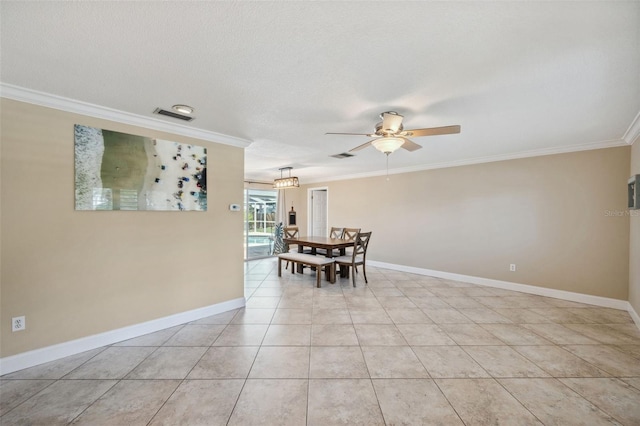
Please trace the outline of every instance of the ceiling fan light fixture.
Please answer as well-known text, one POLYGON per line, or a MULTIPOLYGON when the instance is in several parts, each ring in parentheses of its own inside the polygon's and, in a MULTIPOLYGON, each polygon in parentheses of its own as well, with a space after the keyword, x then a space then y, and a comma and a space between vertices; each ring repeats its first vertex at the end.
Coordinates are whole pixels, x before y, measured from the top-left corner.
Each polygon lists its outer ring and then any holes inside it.
POLYGON ((172 106, 173 110, 183 114, 191 114, 194 112, 194 108, 187 105, 179 104, 177 104, 172 106))
POLYGON ((404 144, 404 140, 400 138, 390 137, 385 137, 379 139, 373 140, 371 143, 376 149, 388 155, 392 153, 398 149, 404 144))
POLYGON ((277 189, 281 189, 294 188, 299 187, 299 181, 298 177, 291 176, 291 171, 292 167, 285 167, 279 169, 281 173, 281 178, 275 179, 273 184, 273 188, 277 189), (286 177, 283 177, 283 170, 288 170, 290 176, 286 177))

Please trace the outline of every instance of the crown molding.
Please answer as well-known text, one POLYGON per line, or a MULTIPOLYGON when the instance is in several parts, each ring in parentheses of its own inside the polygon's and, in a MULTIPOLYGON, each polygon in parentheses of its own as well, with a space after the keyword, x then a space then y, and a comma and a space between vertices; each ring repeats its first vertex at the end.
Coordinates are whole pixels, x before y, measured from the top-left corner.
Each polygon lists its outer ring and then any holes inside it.
POLYGON ((216 143, 245 148, 249 146, 252 141, 183 125, 171 123, 158 119, 130 113, 80 101, 4 83, 0 83, 0 97, 88 116, 117 122, 185 136, 216 143))
POLYGON ((382 176, 415 172, 428 170, 463 166, 493 162, 511 160, 534 157, 567 153, 599 149, 627 146, 629 145, 625 140, 619 139, 582 144, 563 147, 557 147, 526 151, 501 155, 478 157, 454 161, 420 165, 416 166, 386 170, 362 173, 322 179, 313 180, 306 180, 305 184, 309 183, 328 182, 382 176))
POLYGON ((640 138, 640 111, 634 119, 627 130, 622 138, 627 144, 632 145, 640 138))

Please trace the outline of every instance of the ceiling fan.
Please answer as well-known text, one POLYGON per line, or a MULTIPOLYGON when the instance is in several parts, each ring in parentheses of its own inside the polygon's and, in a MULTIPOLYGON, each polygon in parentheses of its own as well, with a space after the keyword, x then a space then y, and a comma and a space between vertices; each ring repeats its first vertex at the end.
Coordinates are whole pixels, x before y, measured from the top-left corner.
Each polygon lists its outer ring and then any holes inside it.
POLYGON ((410 137, 415 137, 441 135, 460 133, 461 129, 460 125, 458 125, 408 130, 404 130, 402 124, 403 116, 394 111, 388 111, 380 114, 382 121, 376 124, 374 133, 361 134, 359 133, 327 133, 325 134, 346 135, 356 135, 373 137, 373 139, 350 150, 352 152, 360 150, 372 145, 378 150, 388 155, 401 147, 409 151, 414 151, 423 147, 407 138, 410 137))

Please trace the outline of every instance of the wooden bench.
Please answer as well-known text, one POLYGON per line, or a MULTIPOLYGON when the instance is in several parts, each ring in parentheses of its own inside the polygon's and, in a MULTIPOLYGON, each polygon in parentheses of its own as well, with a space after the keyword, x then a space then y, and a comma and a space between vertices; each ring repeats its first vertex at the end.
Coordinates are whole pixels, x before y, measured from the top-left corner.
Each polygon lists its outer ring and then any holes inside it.
POLYGON ((321 271, 323 266, 328 276, 327 280, 335 284, 335 264, 334 259, 302 253, 291 252, 289 253, 283 253, 278 255, 278 276, 281 277, 282 265, 282 261, 285 260, 293 263, 292 268, 291 267, 293 275, 296 269, 295 264, 301 264, 316 268, 317 280, 317 287, 321 288, 321 271))

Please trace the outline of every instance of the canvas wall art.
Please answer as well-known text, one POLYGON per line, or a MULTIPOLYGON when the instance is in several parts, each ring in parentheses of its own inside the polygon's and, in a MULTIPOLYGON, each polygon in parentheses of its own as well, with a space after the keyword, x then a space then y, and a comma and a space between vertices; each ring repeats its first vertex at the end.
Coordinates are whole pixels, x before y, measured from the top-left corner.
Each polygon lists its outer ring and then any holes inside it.
POLYGON ((207 149, 201 146, 145 137, 75 124, 75 210, 147 210, 170 211, 207 211, 207 149))

